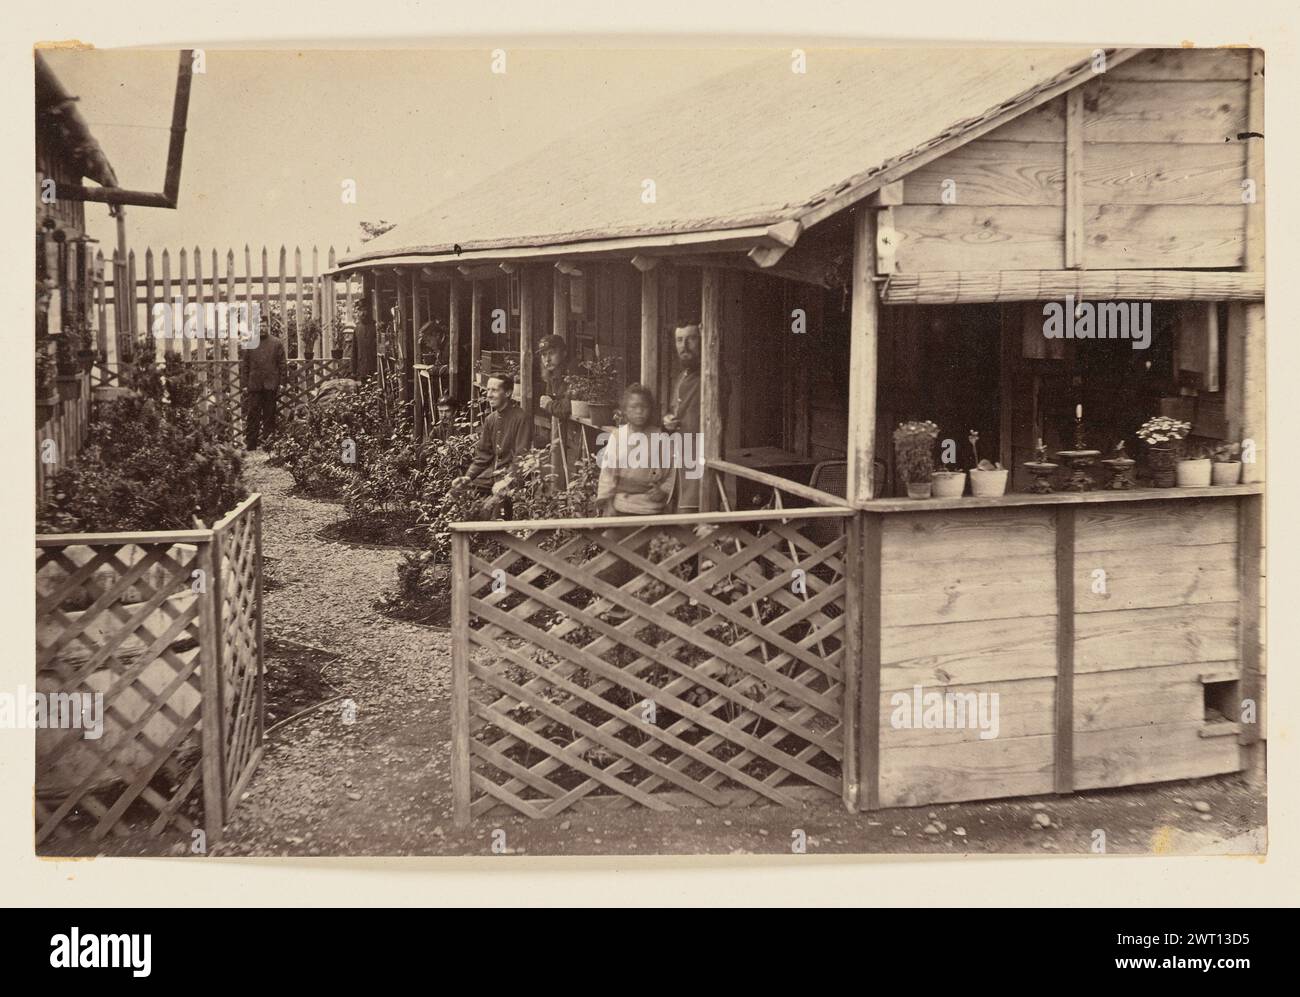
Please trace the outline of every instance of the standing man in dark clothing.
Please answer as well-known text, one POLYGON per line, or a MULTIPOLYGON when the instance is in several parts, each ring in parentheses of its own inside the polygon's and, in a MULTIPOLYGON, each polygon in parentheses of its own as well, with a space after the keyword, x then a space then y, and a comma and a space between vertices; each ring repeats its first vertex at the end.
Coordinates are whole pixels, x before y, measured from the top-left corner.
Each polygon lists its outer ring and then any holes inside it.
POLYGON ((246 433, 246 448, 250 451, 259 448, 263 427, 267 436, 274 434, 276 427, 276 408, 279 388, 285 378, 286 368, 286 353, 283 341, 271 332, 258 342, 255 348, 243 350, 240 361, 241 382, 247 392, 246 433))
MULTIPOLYGON (((494 510, 493 484, 511 468, 519 457, 530 448, 532 434, 531 417, 513 400, 514 380, 510 375, 494 375, 489 378, 486 393, 491 410, 482 425, 474 456, 464 475, 452 482, 452 489, 458 491, 471 486, 485 496, 485 510, 494 510)), ((506 519, 511 515, 511 504, 509 495, 501 495, 501 502, 506 519)))
MULTIPOLYGON (((677 327, 674 332, 675 347, 683 369, 674 386, 668 412, 663 419, 664 429, 671 433, 690 435, 693 442, 698 440, 701 426, 700 413, 700 360, 701 338, 698 324, 677 327)), ((677 495, 677 512, 698 512, 700 504, 700 477, 685 475, 685 468, 678 468, 677 495)), ((691 451, 698 459, 698 446, 691 451)))

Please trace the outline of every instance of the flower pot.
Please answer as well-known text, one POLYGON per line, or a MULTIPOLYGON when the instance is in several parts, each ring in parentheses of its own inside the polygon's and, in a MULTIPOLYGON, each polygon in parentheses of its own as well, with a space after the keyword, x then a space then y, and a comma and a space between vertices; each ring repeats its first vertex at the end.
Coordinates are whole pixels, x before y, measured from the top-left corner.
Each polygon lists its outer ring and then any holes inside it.
POLYGON ((932 486, 931 493, 934 498, 957 498, 962 496, 964 492, 966 479, 966 472, 937 472, 932 475, 932 486))
POLYGON ((1148 450, 1148 455, 1153 487, 1172 487, 1176 484, 1175 461, 1174 451, 1170 448, 1150 446, 1148 450))
POLYGON ((925 499, 931 497, 932 489, 932 484, 929 480, 924 482, 908 482, 907 487, 908 497, 914 499, 925 499))
POLYGON ((970 475, 972 495, 978 497, 993 497, 1005 494, 1009 473, 1009 469, 984 470, 972 469, 970 475))
POLYGON ((1240 480, 1242 465, 1238 460, 1234 462, 1215 462, 1212 466, 1212 484, 1216 486, 1238 484, 1240 480))
POLYGON ((596 425, 601 426, 612 425, 615 405, 609 402, 589 402, 588 405, 590 421, 596 425))
POLYGON ((590 407, 587 401, 574 398, 571 401, 571 413, 574 418, 588 420, 590 419, 590 407))
POLYGON ((1179 460, 1176 464, 1176 482, 1178 487, 1208 487, 1211 482, 1212 470, 1211 472, 1212 463, 1209 458, 1193 460, 1179 460))

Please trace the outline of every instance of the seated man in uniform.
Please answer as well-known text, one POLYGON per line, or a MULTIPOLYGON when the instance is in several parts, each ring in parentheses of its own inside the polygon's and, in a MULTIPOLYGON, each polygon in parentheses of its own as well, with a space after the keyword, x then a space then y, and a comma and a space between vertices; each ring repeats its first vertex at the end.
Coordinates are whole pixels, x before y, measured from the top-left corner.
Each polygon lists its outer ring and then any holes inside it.
POLYGON ((454 480, 451 487, 457 492, 471 487, 486 497, 483 506, 485 514, 493 515, 499 505, 505 518, 509 518, 512 510, 509 495, 494 495, 492 485, 507 473, 518 458, 531 447, 531 419, 513 399, 514 380, 509 374, 497 374, 489 378, 485 394, 492 409, 482 424, 474 456, 464 475, 454 480))

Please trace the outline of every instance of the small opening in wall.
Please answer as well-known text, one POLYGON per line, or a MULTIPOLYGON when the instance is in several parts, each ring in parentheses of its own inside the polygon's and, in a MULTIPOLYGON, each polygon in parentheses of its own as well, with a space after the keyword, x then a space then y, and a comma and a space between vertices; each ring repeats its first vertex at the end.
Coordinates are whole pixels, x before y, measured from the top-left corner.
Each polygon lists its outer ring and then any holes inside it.
POLYGON ((1205 681, 1203 688, 1204 722, 1211 723, 1236 722, 1239 718, 1239 680, 1205 681))

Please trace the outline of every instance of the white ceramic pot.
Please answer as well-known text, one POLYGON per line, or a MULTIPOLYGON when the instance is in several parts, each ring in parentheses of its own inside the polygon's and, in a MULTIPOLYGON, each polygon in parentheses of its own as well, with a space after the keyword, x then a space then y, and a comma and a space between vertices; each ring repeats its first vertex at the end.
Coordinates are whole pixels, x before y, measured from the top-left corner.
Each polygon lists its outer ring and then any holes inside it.
POLYGON ((1195 460, 1179 460, 1175 466, 1177 487, 1207 487, 1211 484, 1212 470, 1212 462, 1207 458, 1195 460))
POLYGON ((938 498, 954 498, 961 497, 964 493, 966 478, 966 472, 937 472, 932 475, 932 496, 938 498))
POLYGON ((931 497, 932 489, 932 483, 928 481, 924 482, 908 482, 907 487, 908 497, 914 499, 926 499, 931 497))
POLYGON ((590 419, 590 413, 589 402, 575 398, 571 400, 571 413, 574 418, 581 419, 590 419))
POLYGON ((970 475, 972 495, 978 497, 993 497, 1005 494, 1010 469, 981 470, 972 468, 970 475))
POLYGON ((1239 484, 1242 467, 1241 462, 1236 462, 1215 462, 1212 466, 1212 484, 1216 486, 1239 484))

